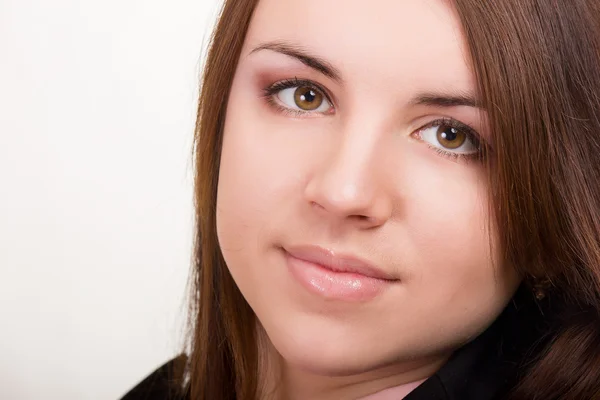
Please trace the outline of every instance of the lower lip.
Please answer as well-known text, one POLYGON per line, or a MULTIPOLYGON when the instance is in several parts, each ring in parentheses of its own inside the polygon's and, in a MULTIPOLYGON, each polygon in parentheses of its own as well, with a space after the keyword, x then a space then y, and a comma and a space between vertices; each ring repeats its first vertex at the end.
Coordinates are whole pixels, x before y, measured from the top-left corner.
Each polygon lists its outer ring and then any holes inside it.
POLYGON ((355 273, 333 271, 321 265, 299 259, 292 256, 286 252, 287 265, 293 277, 309 291, 329 299, 364 302, 373 299, 378 295, 395 281, 385 280, 371 277, 355 273))

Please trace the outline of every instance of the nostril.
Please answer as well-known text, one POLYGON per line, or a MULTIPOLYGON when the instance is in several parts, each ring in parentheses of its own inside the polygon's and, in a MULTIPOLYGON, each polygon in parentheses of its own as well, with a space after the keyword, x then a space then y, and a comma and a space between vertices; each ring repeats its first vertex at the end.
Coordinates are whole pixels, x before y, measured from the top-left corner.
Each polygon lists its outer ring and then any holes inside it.
POLYGON ((354 215, 350 217, 360 222, 372 222, 374 219, 375 218, 363 215, 354 215))
POLYGON ((316 208, 324 210, 326 208, 324 207, 320 204, 314 201, 311 201, 311 206, 316 208))

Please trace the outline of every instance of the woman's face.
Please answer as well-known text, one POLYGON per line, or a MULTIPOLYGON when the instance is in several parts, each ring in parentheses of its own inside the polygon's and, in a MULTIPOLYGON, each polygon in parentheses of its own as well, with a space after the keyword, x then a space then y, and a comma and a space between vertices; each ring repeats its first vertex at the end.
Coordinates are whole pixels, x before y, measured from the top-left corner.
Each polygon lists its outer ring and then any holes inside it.
POLYGON ((458 19, 446 0, 344 0, 306 0, 302 1, 260 0, 247 35, 228 104, 218 188, 217 221, 219 243, 230 272, 280 355, 291 365, 329 375, 352 374, 420 360, 440 360, 482 331, 499 315, 520 282, 512 268, 493 264, 499 259, 491 248, 497 238, 488 211, 485 172, 480 150, 486 143, 485 111, 478 107, 475 83, 458 19))

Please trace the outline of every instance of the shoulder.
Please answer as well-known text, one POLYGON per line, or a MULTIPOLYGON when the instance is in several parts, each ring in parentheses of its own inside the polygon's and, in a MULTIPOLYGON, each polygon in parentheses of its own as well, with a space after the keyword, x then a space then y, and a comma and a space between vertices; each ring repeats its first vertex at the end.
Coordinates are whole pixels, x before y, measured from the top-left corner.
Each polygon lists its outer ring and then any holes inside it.
POLYGON ((185 396, 181 392, 181 380, 179 377, 187 359, 185 355, 181 355, 164 364, 149 375, 121 398, 121 400, 185 400, 185 396))

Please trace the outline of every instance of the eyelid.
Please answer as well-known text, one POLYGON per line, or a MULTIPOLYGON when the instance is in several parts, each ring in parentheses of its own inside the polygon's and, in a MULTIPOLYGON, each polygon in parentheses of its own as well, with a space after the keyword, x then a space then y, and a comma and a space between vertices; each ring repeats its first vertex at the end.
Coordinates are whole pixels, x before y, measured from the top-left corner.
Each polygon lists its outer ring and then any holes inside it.
POLYGON ((412 132, 411 136, 416 135, 418 136, 418 140, 423 142, 432 149, 442 156, 452 159, 477 160, 476 159, 482 160, 488 156, 490 149, 486 142, 478 132, 472 127, 453 118, 445 117, 441 117, 433 120, 420 127, 412 132), (458 153, 435 146, 429 143, 421 137, 421 133, 427 129, 440 125, 444 125, 461 130, 466 134, 468 138, 478 150, 477 152, 469 154, 464 154, 458 153))
POLYGON ((335 104, 336 104, 335 98, 330 91, 320 84, 314 81, 306 79, 300 79, 296 77, 293 78, 283 79, 276 82, 270 85, 263 89, 263 93, 264 97, 268 97, 274 95, 280 91, 285 89, 299 86, 303 86, 310 87, 319 91, 325 96, 325 98, 331 105, 334 109, 336 108, 335 104))
POLYGON ((480 147, 486 145, 485 141, 479 133, 473 128, 467 124, 461 122, 453 118, 447 117, 442 117, 433 120, 429 122, 415 130, 415 132, 419 132, 426 129, 431 127, 440 125, 444 125, 464 131, 470 139, 472 139, 476 145, 480 147))
MULTIPOLYGON (((276 103, 273 98, 276 94, 283 90, 290 88, 303 86, 312 88, 321 92, 334 110, 336 109, 335 102, 331 93, 320 84, 312 80, 306 79, 300 79, 296 76, 293 78, 283 79, 275 82, 262 89, 262 94, 265 99, 281 111, 294 116, 303 116, 311 114, 326 114, 321 112, 317 112, 294 110, 276 103)), ((438 125, 446 125, 464 131, 476 147, 480 149, 479 153, 483 153, 489 150, 488 145, 479 133, 472 127, 453 118, 447 117, 441 117, 433 120, 415 130, 412 134, 417 134, 426 129, 438 125)))

